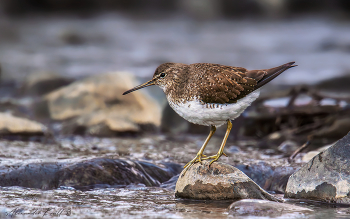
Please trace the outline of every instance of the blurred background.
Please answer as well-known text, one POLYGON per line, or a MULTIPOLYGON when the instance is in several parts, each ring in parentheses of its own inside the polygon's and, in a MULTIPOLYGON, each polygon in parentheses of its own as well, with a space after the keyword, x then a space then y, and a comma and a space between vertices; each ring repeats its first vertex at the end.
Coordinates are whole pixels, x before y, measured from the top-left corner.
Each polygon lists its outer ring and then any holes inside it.
POLYGON ((21 81, 28 74, 38 71, 50 71, 73 78, 110 71, 123 70, 129 71, 138 76, 147 78, 151 76, 158 65, 164 62, 181 62, 186 63, 207 62, 246 67, 250 69, 271 67, 295 60, 299 66, 297 71, 280 76, 274 83, 314 83, 320 80, 348 73, 350 68, 350 1, 344 0, 189 0, 74 0, 0 0, 0 18, 0 62, 2 66, 2 79, 21 81))
MULTIPOLYGON (((350 2, 345 0, 166 0, 6 0, 0 0, 0 52, 1 80, 0 93, 3 98, 18 98, 10 103, 21 109, 18 114, 46 123, 41 118, 46 118, 63 121, 78 115, 54 116, 50 104, 42 106, 42 102, 47 102, 43 95, 81 79, 108 72, 122 71, 135 76, 140 83, 149 79, 158 65, 165 62, 178 62, 187 63, 206 62, 245 67, 249 69, 260 69, 274 67, 294 60, 299 66, 283 74, 273 81, 264 91, 304 85, 319 89, 325 88, 333 92, 333 97, 339 97, 341 93, 349 93, 350 73, 350 2), (33 100, 33 95, 40 100, 33 100), (31 109, 33 105, 40 108, 31 109)), ((167 107, 164 95, 158 88, 146 88, 143 92, 149 92, 160 104, 163 111, 163 131, 176 132, 187 131, 189 125, 179 125, 179 130, 173 130, 169 124, 176 124, 178 117, 167 107)), ((326 96, 309 92, 309 87, 303 88, 299 87, 291 93, 303 92, 309 94, 308 98, 301 99, 298 103, 310 103, 323 100, 326 96)), ((114 92, 119 97, 109 97, 108 104, 123 102, 119 94, 139 82, 135 82, 114 92)), ((289 121, 291 111, 287 112, 288 127, 298 127, 309 124, 314 124, 319 117, 307 123, 289 121)), ((290 105, 290 99, 268 102, 273 107, 290 105)), ((326 103, 340 104, 342 109, 349 104, 341 99, 333 100, 326 103)), ((339 109, 325 111, 317 108, 325 118, 339 109)), ((260 137, 277 131, 270 127, 267 131, 261 131, 260 137)), ((302 111, 300 119, 304 122, 307 116, 315 116, 302 111)), ((126 125, 123 130, 140 130, 132 125, 126 125)), ((270 114, 272 126, 276 126, 276 115, 270 114)), ((245 130, 245 134, 256 135, 257 130, 245 130)), ((57 112, 67 108, 60 102, 55 101, 62 107, 57 112)), ((343 136, 347 128, 343 128, 343 132, 335 137, 343 136)), ((158 116, 149 120, 160 120, 158 116)), ((2 111, 9 109, 8 104, 2 111)), ((280 123, 284 124, 285 120, 281 119, 280 123)), ((155 122, 157 127, 161 122, 155 122)))

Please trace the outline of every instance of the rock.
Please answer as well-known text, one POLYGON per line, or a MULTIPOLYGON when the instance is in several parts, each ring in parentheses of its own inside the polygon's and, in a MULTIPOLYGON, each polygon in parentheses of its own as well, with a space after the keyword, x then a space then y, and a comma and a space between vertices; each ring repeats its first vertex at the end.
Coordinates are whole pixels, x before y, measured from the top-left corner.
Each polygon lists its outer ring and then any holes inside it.
POLYGON ((294 166, 273 166, 268 162, 261 161, 253 164, 247 165, 243 165, 243 164, 234 166, 243 172, 261 187, 265 190, 272 191, 279 193, 284 193, 288 180, 289 176, 291 175, 299 168, 298 164, 294 164, 294 166))
POLYGON ((162 183, 160 186, 161 188, 165 188, 171 190, 175 190, 176 186, 176 182, 178 181, 179 175, 180 174, 173 176, 172 178, 167 181, 162 183))
POLYGON ((311 151, 307 152, 302 158, 303 163, 304 162, 308 162, 314 157, 320 153, 319 151, 311 151))
POLYGON ((285 196, 287 198, 307 199, 311 199, 329 202, 342 203, 350 204, 350 132, 345 137, 341 139, 328 149, 325 151, 320 153, 313 158, 290 177, 287 184, 285 196))
POLYGON ((297 218, 305 216, 305 214, 313 213, 313 210, 307 208, 294 205, 290 204, 284 203, 273 202, 265 200, 249 199, 241 200, 232 203, 229 207, 229 215, 236 217, 239 216, 246 216, 263 217, 274 218, 278 217, 283 218, 297 218))
MULTIPOLYGON (((12 115, 16 117, 26 118, 27 116, 31 114, 31 112, 28 106, 29 105, 31 104, 32 100, 31 98, 19 98, 5 97, 1 99, 0 100, 0 112, 6 113, 12 115)), ((1 84, 0 86, 1 88, 1 84)))
POLYGON ((66 78, 59 75, 51 72, 44 71, 42 72, 38 72, 30 74, 26 77, 24 84, 22 86, 21 91, 22 95, 35 95, 39 96, 50 92, 59 88, 67 85, 74 81, 73 80, 73 79, 66 78))
POLYGON ((55 189, 61 186, 69 186, 78 189, 87 189, 97 187, 124 186, 132 184, 142 184, 148 186, 158 186, 162 183, 167 181, 179 173, 180 165, 174 164, 166 163, 161 167, 151 163, 120 159, 96 158, 95 159, 83 160, 72 162, 41 162, 25 164, 0 166, 1 173, 0 182, 0 186, 18 186, 45 189, 55 189))
POLYGON ((37 122, 29 120, 25 118, 16 117, 10 114, 6 113, 0 113, 0 134, 11 135, 20 135, 24 134, 29 135, 42 135, 47 132, 47 128, 43 125, 37 122))
POLYGON ((182 177, 182 172, 176 184, 175 196, 179 198, 200 199, 210 199, 214 200, 233 199, 266 199, 274 201, 278 201, 279 200, 268 193, 261 188, 245 174, 236 168, 227 164, 215 162, 209 167, 209 161, 202 161, 202 164, 198 163, 194 164, 182 177))
POLYGON ((302 161, 305 162, 309 162, 310 160, 321 152, 325 151, 326 150, 333 145, 327 145, 325 146, 324 146, 320 148, 316 151, 310 151, 305 154, 302 158, 302 161))
POLYGON ((101 184, 116 185, 123 186, 133 184, 143 184, 147 186, 160 186, 161 183, 168 180, 179 172, 174 172, 172 168, 162 168, 150 163, 118 159, 97 158, 77 163, 74 163, 65 167, 58 171, 56 176, 58 179, 58 186, 70 186, 76 188, 89 188, 101 184))
POLYGON ((62 120, 73 119, 64 124, 64 130, 66 134, 81 134, 104 135, 110 135, 117 132, 135 132, 152 127, 159 127, 161 118, 161 109, 158 103, 141 91, 134 92, 124 96, 121 94, 125 91, 133 87, 137 84, 131 74, 114 72, 92 76, 76 82, 46 95, 44 99, 47 103, 48 109, 51 119, 56 120, 62 120))
POLYGON ((277 150, 281 152, 285 154, 283 155, 289 156, 293 154, 294 152, 295 151, 301 146, 299 145, 295 142, 293 141, 287 140, 283 142, 278 146, 277 150))

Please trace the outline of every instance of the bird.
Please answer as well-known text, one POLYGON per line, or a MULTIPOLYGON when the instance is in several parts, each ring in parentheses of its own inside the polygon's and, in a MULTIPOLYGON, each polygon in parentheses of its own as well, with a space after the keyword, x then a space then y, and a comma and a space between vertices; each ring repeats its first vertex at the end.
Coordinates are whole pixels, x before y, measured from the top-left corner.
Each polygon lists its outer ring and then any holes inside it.
POLYGON ((288 69, 296 66, 293 61, 279 66, 267 69, 255 70, 248 70, 242 67, 237 67, 218 64, 204 63, 185 64, 181 63, 164 63, 158 66, 151 80, 124 92, 124 95, 148 86, 157 85, 164 91, 168 102, 172 109, 182 117, 192 123, 206 126, 210 126, 210 132, 196 156, 184 166, 183 175, 194 164, 203 160, 211 160, 209 166, 223 155, 228 156, 224 153, 224 149, 227 139, 232 128, 232 120, 238 117, 252 102, 258 98, 260 92, 260 88, 262 87, 288 69), (217 154, 211 156, 207 156, 203 154, 206 147, 209 141, 214 134, 217 127, 227 124, 225 135, 217 154))

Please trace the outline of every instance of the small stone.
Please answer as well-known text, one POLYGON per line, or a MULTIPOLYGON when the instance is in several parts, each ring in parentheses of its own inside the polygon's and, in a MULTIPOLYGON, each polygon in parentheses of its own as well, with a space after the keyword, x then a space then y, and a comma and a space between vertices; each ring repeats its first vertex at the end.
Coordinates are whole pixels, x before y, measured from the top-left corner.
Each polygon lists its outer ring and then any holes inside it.
POLYGON ((303 156, 302 159, 303 162, 308 162, 314 157, 319 154, 319 153, 324 151, 331 147, 333 145, 326 145, 318 149, 316 150, 318 151, 310 151, 303 156))
POLYGON ((325 151, 321 152, 315 156, 306 164, 301 167, 298 171, 291 175, 288 181, 285 194, 285 198, 311 199, 329 202, 342 203, 350 204, 350 198, 349 196, 350 192, 350 133, 348 133, 345 137, 341 139, 325 151))
POLYGON ((286 155, 292 155, 300 146, 296 143, 293 141, 287 140, 283 142, 282 143, 278 148, 278 150, 286 155))
POLYGON ((320 153, 319 151, 311 151, 307 152, 302 158, 303 163, 304 162, 308 162, 314 157, 320 153))
POLYGON ((281 203, 264 200, 252 199, 243 199, 245 200, 240 200, 233 203, 229 206, 229 215, 236 216, 245 216, 266 217, 273 218, 277 217, 290 218, 295 218, 304 216, 306 214, 311 213, 314 211, 307 208, 294 205, 285 203, 281 203))
POLYGON ((210 161, 202 161, 202 163, 195 163, 185 174, 181 173, 176 185, 175 196, 179 198, 220 200, 229 199, 266 199, 274 201, 280 201, 265 191, 260 187, 246 175, 236 168, 227 164, 216 162, 209 166, 210 161))
POLYGON ((242 150, 237 146, 233 145, 228 147, 227 148, 227 152, 232 153, 240 153, 242 150))
POLYGON ((0 134, 37 134, 42 135, 48 130, 45 126, 40 123, 33 121, 29 120, 25 118, 16 117, 10 114, 6 113, 0 113, 0 134))

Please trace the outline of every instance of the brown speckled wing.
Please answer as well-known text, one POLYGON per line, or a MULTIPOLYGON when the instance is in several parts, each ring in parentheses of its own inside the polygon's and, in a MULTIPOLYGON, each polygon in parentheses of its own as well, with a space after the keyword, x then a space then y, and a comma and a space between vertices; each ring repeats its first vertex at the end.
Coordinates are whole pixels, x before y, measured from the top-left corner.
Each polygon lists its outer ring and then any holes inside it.
POLYGON ((218 103, 222 104, 227 103, 236 103, 240 99, 246 96, 250 93, 259 88, 263 86, 275 78, 287 69, 297 66, 293 64, 296 62, 290 62, 283 65, 276 67, 268 69, 258 70, 252 70, 248 71, 247 69, 239 67, 235 67, 213 64, 209 64, 203 63, 204 68, 201 70, 204 72, 202 76, 201 82, 203 86, 199 87, 198 94, 204 103, 218 103))
POLYGON ((257 81, 253 79, 246 76, 247 71, 245 68, 241 68, 226 66, 213 65, 209 68, 207 68, 201 79, 202 86, 199 88, 198 93, 204 103, 218 103, 222 104, 227 103, 234 103, 238 100, 244 97, 255 89, 253 87, 257 85, 257 81))

